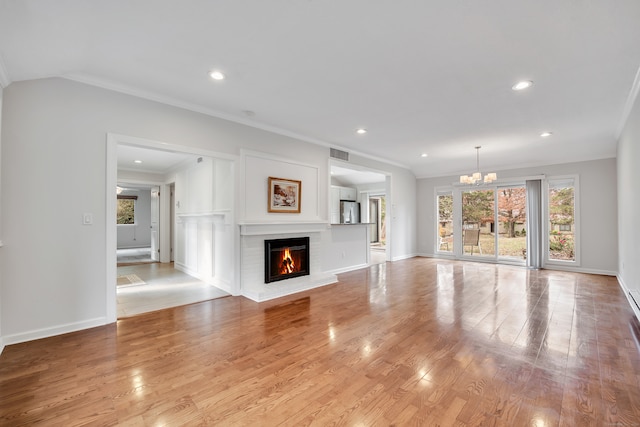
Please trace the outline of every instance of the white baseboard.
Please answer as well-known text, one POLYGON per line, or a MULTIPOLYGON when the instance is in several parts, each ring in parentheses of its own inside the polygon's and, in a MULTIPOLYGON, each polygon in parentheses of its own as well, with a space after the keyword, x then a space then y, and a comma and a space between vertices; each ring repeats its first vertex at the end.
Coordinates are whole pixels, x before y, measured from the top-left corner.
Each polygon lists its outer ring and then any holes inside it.
POLYGON ((563 271, 579 273, 591 274, 611 276, 617 276, 617 272, 613 271, 587 268, 566 266, 556 265, 546 265, 542 267, 547 270, 563 271))
POLYGON ((335 275, 352 271, 368 267, 369 265, 370 264, 362 263, 364 264, 360 264, 346 267, 332 270, 327 272, 329 274, 333 274, 335 275))
POLYGON ((397 261, 413 258, 417 256, 417 254, 413 253, 414 254, 409 254, 398 256, 392 258, 392 262, 397 261))
POLYGON ((107 322, 105 317, 102 317, 78 322, 71 323, 35 330, 9 335, 3 336, 4 345, 10 345, 54 336, 77 331, 105 325, 107 322))
POLYGON ((4 343, 3 337, 0 336, 0 355, 1 355, 3 351, 5 346, 4 343))
POLYGON ((287 287, 278 286, 278 281, 273 284, 268 284, 267 290, 263 291, 256 291, 249 289, 242 290, 242 296, 250 299, 256 302, 262 302, 273 299, 298 293, 304 291, 316 288, 335 283, 339 280, 334 274, 326 273, 321 273, 286 280, 287 287))
POLYGON ((625 296, 637 319, 640 321, 640 307, 637 305, 640 304, 640 291, 632 291, 627 287, 622 278, 618 274, 617 280, 625 296))

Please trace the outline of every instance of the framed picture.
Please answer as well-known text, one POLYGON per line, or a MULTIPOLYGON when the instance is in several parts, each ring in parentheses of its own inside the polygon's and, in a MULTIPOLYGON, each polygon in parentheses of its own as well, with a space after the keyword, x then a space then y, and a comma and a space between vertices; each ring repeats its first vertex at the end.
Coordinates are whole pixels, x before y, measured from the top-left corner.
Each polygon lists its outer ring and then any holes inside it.
POLYGON ((271 177, 269 177, 269 194, 268 198, 269 202, 268 212, 275 213, 300 213, 301 191, 301 181, 286 179, 271 177))

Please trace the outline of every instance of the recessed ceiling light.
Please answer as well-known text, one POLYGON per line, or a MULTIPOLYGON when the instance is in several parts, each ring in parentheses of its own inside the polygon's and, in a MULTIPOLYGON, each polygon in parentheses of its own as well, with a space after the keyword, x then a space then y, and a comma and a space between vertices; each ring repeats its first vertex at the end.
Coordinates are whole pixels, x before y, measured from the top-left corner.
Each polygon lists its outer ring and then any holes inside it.
POLYGON ((143 163, 142 162, 141 160, 134 160, 134 163, 139 164, 143 163))
POLYGON ((421 157, 426 158, 424 157, 428 157, 428 154, 427 153, 423 153, 422 155, 421 153, 421 157))
POLYGON ((356 133, 359 134, 365 134, 367 133, 367 129, 361 128, 360 128, 356 130, 356 133))
POLYGON ((533 82, 528 80, 524 81, 521 81, 513 85, 512 88, 514 91, 518 91, 526 89, 532 86, 533 84, 533 82))
POLYGON ((548 137, 552 135, 552 132, 544 132, 539 135, 544 138, 548 137))
POLYGON ((215 80, 221 80, 225 79, 225 75, 220 71, 216 70, 212 70, 209 74, 210 77, 215 80))

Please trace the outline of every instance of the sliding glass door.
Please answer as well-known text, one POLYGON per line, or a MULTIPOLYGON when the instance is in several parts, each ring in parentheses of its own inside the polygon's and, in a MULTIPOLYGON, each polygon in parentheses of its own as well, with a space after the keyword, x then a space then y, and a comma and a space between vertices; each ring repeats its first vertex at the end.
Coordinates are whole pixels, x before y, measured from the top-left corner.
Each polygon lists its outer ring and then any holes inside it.
POLYGON ((474 188, 470 190, 464 190, 461 192, 462 214, 462 255, 490 257, 495 257, 495 198, 494 189, 478 189, 474 188))
POLYGON ((538 268, 545 264, 579 265, 579 253, 578 176, 564 176, 543 178, 535 177, 527 180, 517 181, 500 185, 456 186, 436 189, 436 204, 437 214, 435 252, 459 258, 472 259, 481 259, 520 265, 535 261, 530 267, 538 268), (530 243, 533 252, 528 254, 530 243), (531 204, 527 197, 532 197, 531 204))
POLYGON ((524 185, 520 186, 500 187, 497 189, 498 201, 498 222, 499 226, 497 231, 498 241, 498 257, 506 260, 523 262, 526 260, 527 242, 526 233, 527 227, 526 204, 526 190, 524 185))
POLYGON ((524 184, 504 186, 472 186, 438 190, 436 198, 436 206, 438 214, 436 252, 453 255, 457 257, 501 261, 518 264, 525 264, 527 243, 526 234, 527 225, 526 208, 526 192, 524 184))

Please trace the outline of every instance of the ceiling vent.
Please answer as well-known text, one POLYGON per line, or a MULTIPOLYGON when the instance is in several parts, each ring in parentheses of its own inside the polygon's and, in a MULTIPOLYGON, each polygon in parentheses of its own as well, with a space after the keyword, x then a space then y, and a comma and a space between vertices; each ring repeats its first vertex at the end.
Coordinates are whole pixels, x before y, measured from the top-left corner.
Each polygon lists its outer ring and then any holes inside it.
POLYGON ((332 158, 339 159, 345 161, 349 161, 349 153, 345 151, 339 150, 334 148, 330 148, 330 157, 332 158))

